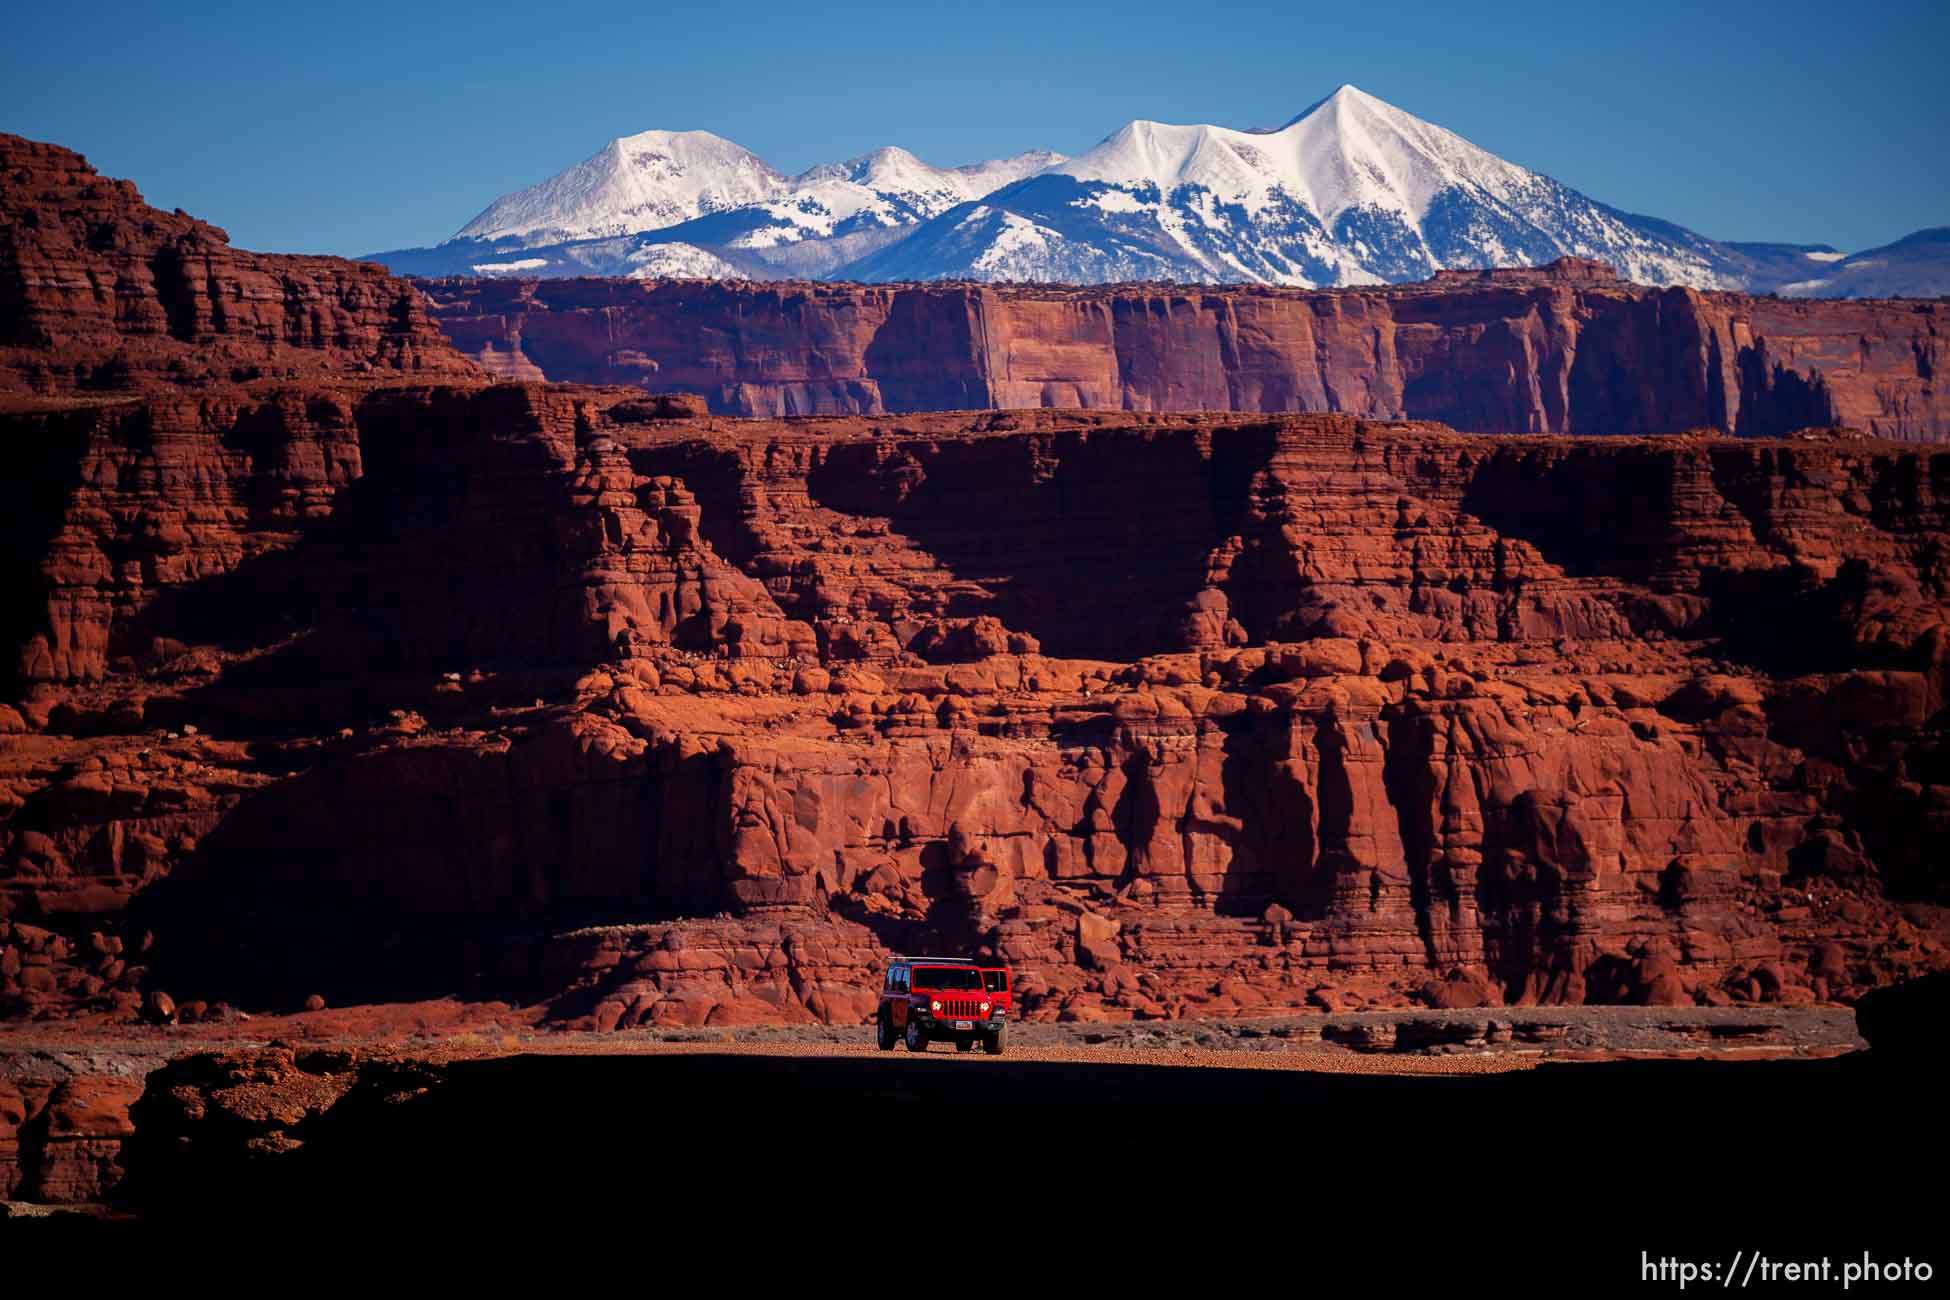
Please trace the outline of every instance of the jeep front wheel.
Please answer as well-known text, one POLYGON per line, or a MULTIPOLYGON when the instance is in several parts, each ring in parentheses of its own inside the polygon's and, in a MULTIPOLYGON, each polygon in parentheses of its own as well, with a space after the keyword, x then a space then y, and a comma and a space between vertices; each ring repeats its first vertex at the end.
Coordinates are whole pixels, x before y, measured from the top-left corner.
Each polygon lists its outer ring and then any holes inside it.
POLYGON ((888 1016, 882 1014, 877 1019, 877 1045, 880 1051, 891 1051, 897 1044, 898 1038, 888 1016))
POLYGON ((913 1052, 920 1052, 925 1051, 928 1043, 927 1035, 922 1029, 918 1021, 910 1019, 906 1027, 905 1040, 906 1047, 913 1052))
POLYGON ((1004 1053, 1006 1046, 1007 1025, 998 1026, 992 1033, 984 1035, 983 1045, 987 1054, 1000 1055, 1004 1053))

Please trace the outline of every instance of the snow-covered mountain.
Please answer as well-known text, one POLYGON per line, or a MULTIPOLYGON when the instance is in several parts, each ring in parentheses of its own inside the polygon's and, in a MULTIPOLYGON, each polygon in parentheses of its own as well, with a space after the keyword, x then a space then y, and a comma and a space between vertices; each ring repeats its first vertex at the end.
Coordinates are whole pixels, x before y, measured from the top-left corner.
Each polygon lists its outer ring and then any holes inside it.
POLYGON ((646 132, 613 141, 595 156, 546 181, 497 200, 443 245, 374 255, 397 272, 428 275, 745 277, 753 279, 1247 282, 1314 287, 1422 280, 1440 269, 1539 265, 1567 255, 1598 259, 1639 283, 1806 293, 1847 292, 1865 276, 1828 274, 1843 256, 1825 245, 1725 244, 1664 221, 1611 208, 1346 84, 1278 128, 1243 129, 1134 120, 1076 159, 1043 150, 963 167, 938 168, 897 147, 786 176, 744 148, 707 132, 646 132))
POLYGON ((648 131, 614 140, 590 158, 535 186, 501 197, 461 229, 453 239, 485 241, 515 240, 534 245, 618 236, 670 226, 707 214, 762 203, 783 190, 789 181, 750 151, 706 131, 648 131))
POLYGON ((757 228, 744 238, 741 246, 760 247, 811 237, 828 237, 851 228, 913 225, 1024 178, 1061 159, 1061 155, 1043 150, 951 169, 934 168, 902 148, 889 147, 847 162, 817 166, 791 181, 776 197, 754 206, 773 219, 775 224, 757 228))
POLYGON ((1950 226, 1920 230, 1891 244, 1849 255, 1833 253, 1815 259, 1821 264, 1807 269, 1808 275, 1779 285, 1778 292, 1789 297, 1934 297, 1950 295, 1950 226))
POLYGON ((1634 281, 1714 287, 1733 284, 1710 241, 1667 223, 1621 213, 1349 86, 1345 86, 1279 128, 1253 131, 1132 121, 1088 152, 941 218, 851 269, 865 279, 958 278, 1038 280, 1160 279, 1320 286, 1420 280, 1443 268, 1535 265, 1569 254, 1606 260, 1634 281))
POLYGON ((376 255, 379 260, 414 273, 553 276, 589 274, 772 278, 828 272, 889 242, 933 217, 1062 161, 1062 155, 1044 150, 952 168, 937 168, 894 146, 788 177, 742 146, 707 132, 649 131, 613 140, 593 157, 541 183, 499 198, 439 247, 376 255))

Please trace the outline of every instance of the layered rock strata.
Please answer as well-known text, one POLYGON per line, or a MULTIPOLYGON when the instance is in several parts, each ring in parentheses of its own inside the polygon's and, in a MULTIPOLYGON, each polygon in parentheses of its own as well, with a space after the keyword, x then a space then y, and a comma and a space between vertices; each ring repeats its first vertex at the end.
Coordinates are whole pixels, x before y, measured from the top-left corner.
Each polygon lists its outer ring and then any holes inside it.
MULTIPOLYGON (((556 998, 560 1015, 607 1025, 863 1017, 890 948, 985 948, 1018 965, 1033 1015, 1185 1015, 1413 999, 1440 1003, 1833 998, 1944 960, 1938 938, 1890 900, 1941 897, 1930 839, 1950 828, 1938 722, 1945 682, 1944 455, 1868 440, 1490 438, 1340 417, 1140 418, 1061 413, 708 426, 619 391, 532 386, 200 401, 195 425, 174 400, 89 410, 53 480, 72 485, 35 572, 45 601, 18 614, 20 702, 7 712, 7 992, 19 1010, 117 1004, 135 1015, 149 986, 207 1003, 329 992, 334 1001, 451 991, 458 953, 495 989, 556 998)), ((45 444, 70 414, 14 416, 16 441, 45 444)))
POLYGON ((1470 431, 1632 434, 1707 428, 1747 435, 1781 435, 1809 426, 1845 425, 1897 440, 1950 439, 1950 402, 1940 380, 1950 319, 1943 301, 1807 301, 1629 285, 1595 263, 1565 261, 1541 270, 1442 273, 1425 284, 1316 291, 1253 287, 754 284, 609 280, 445 280, 424 282, 438 320, 459 349, 504 379, 636 384, 651 391, 701 394, 718 413, 761 416, 1044 407, 1163 412, 1342 412, 1378 419, 1430 419, 1470 431))
POLYGON ((121 1147, 134 1131, 128 1113, 144 1087, 141 1079, 83 1076, 64 1079, 0 1079, 0 1200, 48 1204, 102 1203, 122 1179, 121 1147))
POLYGON ((0 399, 121 392, 157 387, 307 378, 354 379, 405 373, 461 379, 473 374, 427 317, 420 295, 376 265, 331 258, 255 254, 231 248, 225 231, 184 214, 149 208, 131 183, 99 176, 81 155, 63 148, 0 133, 0 399))
MULTIPOLYGON (((12 472, 0 478, 0 1013, 200 1021, 250 1009, 466 994, 544 1003, 556 1022, 610 1027, 862 1019, 889 951, 987 951, 1017 967, 1028 1015, 1073 1018, 1227 1015, 1304 1007, 1842 1000, 1891 979, 1946 965, 1937 843, 1950 826, 1943 744, 1950 453, 1833 430, 1787 438, 1482 436, 1348 415, 1221 415, 1056 411, 734 422, 641 389, 487 382, 405 316, 394 333, 145 332, 141 314, 91 325, 80 289, 42 325, 1 414, 12 472), (63 393, 126 350, 155 358, 250 356, 293 371, 231 383, 213 367, 126 367, 122 389, 63 393)), ((70 241, 90 283, 117 284, 124 250, 174 219, 130 209, 98 240, 70 241)), ((66 212, 58 185, 6 226, 8 248, 41 247, 42 212, 66 212)), ((266 276, 303 276, 311 259, 257 259, 266 276)), ((897 338, 925 359, 932 334, 919 316, 897 338)), ((1567 292, 1537 275, 1504 292, 1567 292)))

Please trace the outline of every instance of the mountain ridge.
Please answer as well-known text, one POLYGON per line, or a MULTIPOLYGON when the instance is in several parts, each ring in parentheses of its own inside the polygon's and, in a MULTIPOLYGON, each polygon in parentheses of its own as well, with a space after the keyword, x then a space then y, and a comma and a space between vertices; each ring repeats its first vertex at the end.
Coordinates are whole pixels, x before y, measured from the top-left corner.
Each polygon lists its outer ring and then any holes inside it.
POLYGON ((1345 83, 1278 127, 1245 129, 1134 118, 1073 159, 1046 149, 944 169, 894 145, 788 176, 745 148, 708 132, 645 132, 618 138, 574 168, 497 200, 442 245, 372 254, 395 272, 418 275, 691 277, 772 280, 1260 283, 1304 288, 1414 282, 1446 269, 1539 266, 1566 256, 1605 261, 1635 283, 1810 296, 1854 296, 1861 285, 1886 294, 1950 291, 1950 252, 1931 245, 1872 276, 1826 245, 1716 241, 1669 221, 1607 205, 1345 83))

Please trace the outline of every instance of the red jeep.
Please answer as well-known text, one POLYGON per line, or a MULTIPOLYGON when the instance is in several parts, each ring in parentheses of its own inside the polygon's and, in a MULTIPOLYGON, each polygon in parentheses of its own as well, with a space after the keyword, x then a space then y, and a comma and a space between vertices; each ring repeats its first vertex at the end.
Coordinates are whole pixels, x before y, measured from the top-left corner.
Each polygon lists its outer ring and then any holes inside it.
POLYGON ((972 1051, 978 1039, 987 1053, 1001 1055, 1006 1047, 1007 1022, 1013 1009, 1007 967, 979 965, 965 958, 894 957, 887 970, 876 1016, 878 1047, 888 1051, 903 1040, 910 1051, 921 1052, 936 1038, 952 1039, 958 1051, 972 1051))

